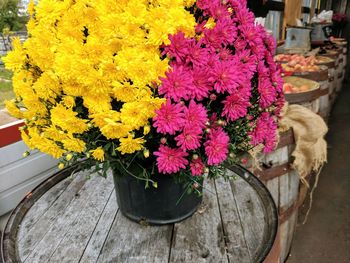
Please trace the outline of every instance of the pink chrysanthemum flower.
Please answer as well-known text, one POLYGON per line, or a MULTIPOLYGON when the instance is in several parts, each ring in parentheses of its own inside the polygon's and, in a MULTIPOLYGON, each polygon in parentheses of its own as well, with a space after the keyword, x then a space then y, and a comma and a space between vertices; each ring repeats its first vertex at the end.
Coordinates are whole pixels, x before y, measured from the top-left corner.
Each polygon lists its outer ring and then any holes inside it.
MULTIPOLYGON (((220 4, 213 4, 213 5, 209 7, 209 13, 213 18, 218 19, 228 18, 230 17, 230 13, 228 12, 227 7, 226 7, 219 3, 220 4)), ((214 1, 213 1, 214 3, 216 2, 214 1)))
POLYGON ((233 43, 236 50, 236 51, 240 51, 245 49, 247 45, 247 43, 243 38, 239 38, 233 43))
POLYGON ((196 104, 192 99, 188 107, 189 108, 185 108, 184 113, 185 124, 185 128, 196 128, 202 130, 205 126, 205 124, 208 120, 207 110, 205 108, 202 104, 196 104))
POLYGON ((227 96, 226 100, 223 101, 224 107, 222 114, 222 116, 226 117, 228 121, 234 121, 238 119, 247 115, 248 109, 251 105, 249 99, 250 101, 250 90, 246 88, 247 89, 239 89, 237 92, 227 96))
POLYGON ((222 49, 221 49, 218 54, 220 59, 220 60, 225 61, 225 60, 229 60, 233 59, 232 51, 226 48, 222 49))
POLYGON ((203 99, 208 97, 209 92, 212 88, 213 84, 210 80, 210 75, 208 71, 207 67, 195 67, 193 71, 192 72, 194 89, 192 91, 191 99, 196 99, 199 101, 203 100, 203 99))
POLYGON ((246 8, 237 8, 235 9, 236 13, 236 16, 234 20, 238 22, 241 25, 253 25, 255 22, 255 18, 253 13, 251 12, 246 8))
POLYGON ((260 99, 259 103, 260 107, 264 109, 272 105, 276 99, 277 95, 275 88, 272 84, 268 78, 259 78, 258 89, 260 95, 260 99))
POLYGON ((235 25, 233 24, 231 19, 229 18, 225 18, 217 21, 215 28, 213 29, 216 33, 218 35, 222 38, 222 43, 226 45, 233 43, 234 41, 237 37, 237 29, 235 25))
POLYGON ((253 131, 248 133, 251 138, 251 139, 250 143, 254 146, 255 146, 259 144, 265 144, 266 146, 264 150, 264 152, 266 152, 270 151, 275 148, 277 139, 276 138, 277 124, 276 122, 269 113, 265 112, 263 112, 258 119, 256 123, 256 126, 253 131))
POLYGON ((176 103, 182 99, 188 100, 191 93, 193 89, 193 85, 192 74, 185 67, 181 66, 174 65, 172 69, 166 73, 166 77, 159 79, 163 82, 159 88, 159 93, 167 98, 172 98, 176 103))
POLYGON ((259 76, 259 78, 266 78, 264 77, 268 78, 270 74, 269 68, 265 66, 265 63, 261 61, 259 63, 258 61, 257 72, 259 76))
POLYGON ((280 118, 281 112, 286 102, 285 97, 284 98, 283 94, 279 94, 279 95, 275 103, 275 107, 276 107, 275 111, 275 115, 280 118))
POLYGON ((200 158, 196 158, 198 159, 192 160, 192 162, 190 164, 190 168, 193 176, 199 176, 203 175, 205 167, 205 166, 200 158))
POLYGON ((205 29, 204 32, 204 44, 206 44, 207 48, 211 48, 212 51, 214 51, 221 48, 221 44, 225 41, 224 37, 221 35, 219 31, 211 29, 205 29))
POLYGON ((180 32, 177 33, 173 35, 169 35, 169 39, 171 43, 169 46, 165 47, 165 53, 167 53, 170 57, 174 57, 175 58, 177 62, 181 62, 186 56, 189 52, 189 45, 191 41, 185 37, 184 33, 180 31, 180 32))
POLYGON ((261 37, 258 37, 260 32, 257 28, 257 26, 251 25, 242 25, 244 26, 239 26, 239 28, 245 41, 247 42, 251 49, 253 53, 254 54, 258 56, 259 60, 263 58, 265 50, 266 50, 262 40, 261 37))
POLYGON ((204 145, 205 147, 205 151, 208 158, 208 165, 218 165, 227 159, 228 151, 228 144, 230 139, 228 135, 224 132, 222 128, 220 127, 221 128, 213 129, 211 132, 209 136, 209 140, 206 141, 204 145))
POLYGON ((197 0, 196 5, 206 13, 204 14, 210 14, 208 13, 210 9, 214 9, 216 7, 221 5, 220 0, 197 0))
POLYGON ((271 80, 276 89, 276 90, 278 93, 282 93, 283 87, 283 78, 281 77, 281 73, 280 69, 278 69, 274 72, 272 72, 271 76, 271 80))
POLYGON ((257 69, 257 64, 256 66, 257 60, 256 56, 252 55, 250 50, 249 49, 246 49, 236 52, 236 54, 239 59, 244 65, 247 70, 252 73, 255 73, 257 69))
POLYGON ((232 93, 236 91, 239 85, 243 82, 244 76, 240 70, 238 66, 239 62, 235 60, 231 60, 229 61, 222 61, 215 63, 215 64, 212 70, 212 76, 211 80, 215 81, 214 88, 218 93, 223 93, 227 92, 232 93))
POLYGON ((235 10, 238 9, 247 9, 247 0, 229 0, 227 1, 235 10))
POLYGON ((156 115, 153 119, 154 122, 153 125, 157 130, 158 133, 174 135, 176 131, 181 131, 185 123, 185 119, 184 108, 181 104, 172 104, 168 99, 167 103, 162 105, 160 109, 156 111, 156 115))
POLYGON ((192 63, 193 66, 206 66, 208 62, 209 58, 209 55, 208 50, 201 47, 201 43, 200 42, 196 44, 191 44, 191 46, 189 48, 189 53, 186 59, 187 64, 188 63, 192 63))
POLYGON ((158 170, 160 173, 167 174, 171 174, 179 172, 181 169, 185 169, 188 164, 188 160, 186 158, 188 155, 188 153, 178 148, 171 148, 167 146, 161 145, 158 151, 154 152, 154 155, 157 156, 157 164, 158 170))
POLYGON ((201 145, 200 141, 202 132, 202 130, 197 127, 186 127, 181 134, 174 138, 177 142, 177 146, 184 150, 194 150, 200 147, 201 145))

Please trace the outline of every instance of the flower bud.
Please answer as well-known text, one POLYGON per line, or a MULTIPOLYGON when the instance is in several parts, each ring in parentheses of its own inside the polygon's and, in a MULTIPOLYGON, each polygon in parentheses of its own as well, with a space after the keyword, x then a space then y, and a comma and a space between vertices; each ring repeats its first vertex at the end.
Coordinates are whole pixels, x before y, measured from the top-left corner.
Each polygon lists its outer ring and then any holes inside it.
POLYGON ((215 101, 217 98, 218 97, 214 94, 211 94, 210 96, 210 100, 215 101))
POLYGON ((204 170, 204 174, 209 174, 209 170, 210 171, 208 167, 207 166, 204 170))
POLYGON ((241 163, 245 165, 246 164, 248 163, 248 159, 244 157, 244 158, 241 159, 241 163))
POLYGON ((199 188, 199 184, 198 183, 194 183, 193 186, 194 190, 195 189, 199 188))
POLYGON ((163 139, 162 137, 160 141, 162 144, 166 144, 167 140, 164 136, 163 139))
POLYGON ((220 120, 218 120, 217 123, 218 125, 223 126, 224 126, 225 122, 226 121, 220 120))
POLYGON ((144 128, 143 134, 146 135, 150 132, 151 128, 149 125, 146 125, 144 128))
POLYGON ((236 155, 232 152, 230 152, 229 156, 232 160, 235 156, 236 155))
POLYGON ((206 131, 205 132, 208 134, 212 131, 210 130, 212 129, 208 128, 204 130, 206 131))
POLYGON ((86 157, 89 158, 91 157, 91 154, 90 153, 86 153, 86 157))
POLYGON ((144 149, 143 154, 145 158, 148 158, 150 155, 150 151, 148 149, 144 149))
POLYGON ((69 161, 73 158, 73 154, 67 154, 65 158, 68 162, 69 161))
POLYGON ((23 157, 26 157, 30 155, 30 152, 29 151, 25 151, 23 154, 23 157))
POLYGON ((92 123, 88 123, 87 125, 89 129, 93 128, 93 124, 92 123))
POLYGON ((62 168, 63 170, 65 166, 64 163, 59 163, 58 165, 58 169, 62 170, 62 168))
POLYGON ((200 157, 196 154, 194 154, 192 157, 193 160, 196 160, 200 157))
POLYGON ((158 183, 157 182, 153 182, 152 186, 155 188, 158 188, 158 183))

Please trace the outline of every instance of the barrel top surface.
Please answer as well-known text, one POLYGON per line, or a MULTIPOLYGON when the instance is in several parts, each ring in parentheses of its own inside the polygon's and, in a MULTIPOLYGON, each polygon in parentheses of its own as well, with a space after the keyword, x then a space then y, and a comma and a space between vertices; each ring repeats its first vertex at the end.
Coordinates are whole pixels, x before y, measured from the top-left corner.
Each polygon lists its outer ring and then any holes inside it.
POLYGON ((118 209, 112 177, 109 173, 108 179, 83 171, 71 176, 66 173, 58 173, 38 187, 24 199, 14 211, 10 218, 3 235, 2 254, 5 263, 12 262, 157 262, 261 262, 270 250, 277 231, 277 219, 276 208, 269 193, 256 178, 239 167, 233 167, 226 171, 234 180, 219 179, 205 182, 203 200, 202 204, 193 216, 179 223, 161 226, 150 226, 133 222, 124 217, 118 209))
POLYGON ((320 69, 316 71, 309 71, 297 72, 293 72, 293 76, 305 78, 319 82, 320 81, 324 81, 328 80, 328 67, 324 65, 319 65, 319 67, 320 69))

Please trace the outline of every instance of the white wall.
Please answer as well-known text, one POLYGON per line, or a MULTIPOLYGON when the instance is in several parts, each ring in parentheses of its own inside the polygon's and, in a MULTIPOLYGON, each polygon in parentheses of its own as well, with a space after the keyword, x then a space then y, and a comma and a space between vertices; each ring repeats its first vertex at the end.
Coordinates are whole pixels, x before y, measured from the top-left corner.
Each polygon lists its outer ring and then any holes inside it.
POLYGON ((58 161, 47 155, 38 152, 34 152, 28 157, 25 158, 21 155, 28 149, 22 141, 0 148, 0 216, 10 211, 32 190, 43 181, 57 171, 57 165, 58 161))

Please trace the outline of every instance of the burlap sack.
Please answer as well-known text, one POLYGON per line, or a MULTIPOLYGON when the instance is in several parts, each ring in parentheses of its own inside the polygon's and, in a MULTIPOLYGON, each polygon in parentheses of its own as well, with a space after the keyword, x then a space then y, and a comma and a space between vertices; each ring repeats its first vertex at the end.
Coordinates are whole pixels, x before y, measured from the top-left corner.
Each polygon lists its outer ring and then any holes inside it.
POLYGON ((292 166, 299 172, 302 182, 308 185, 307 181, 304 179, 313 171, 318 171, 327 160, 327 144, 324 137, 328 131, 327 125, 321 117, 313 112, 299 105, 289 105, 287 104, 284 109, 283 116, 279 124, 282 131, 293 128, 296 145, 296 147, 292 155, 295 159, 292 166))

